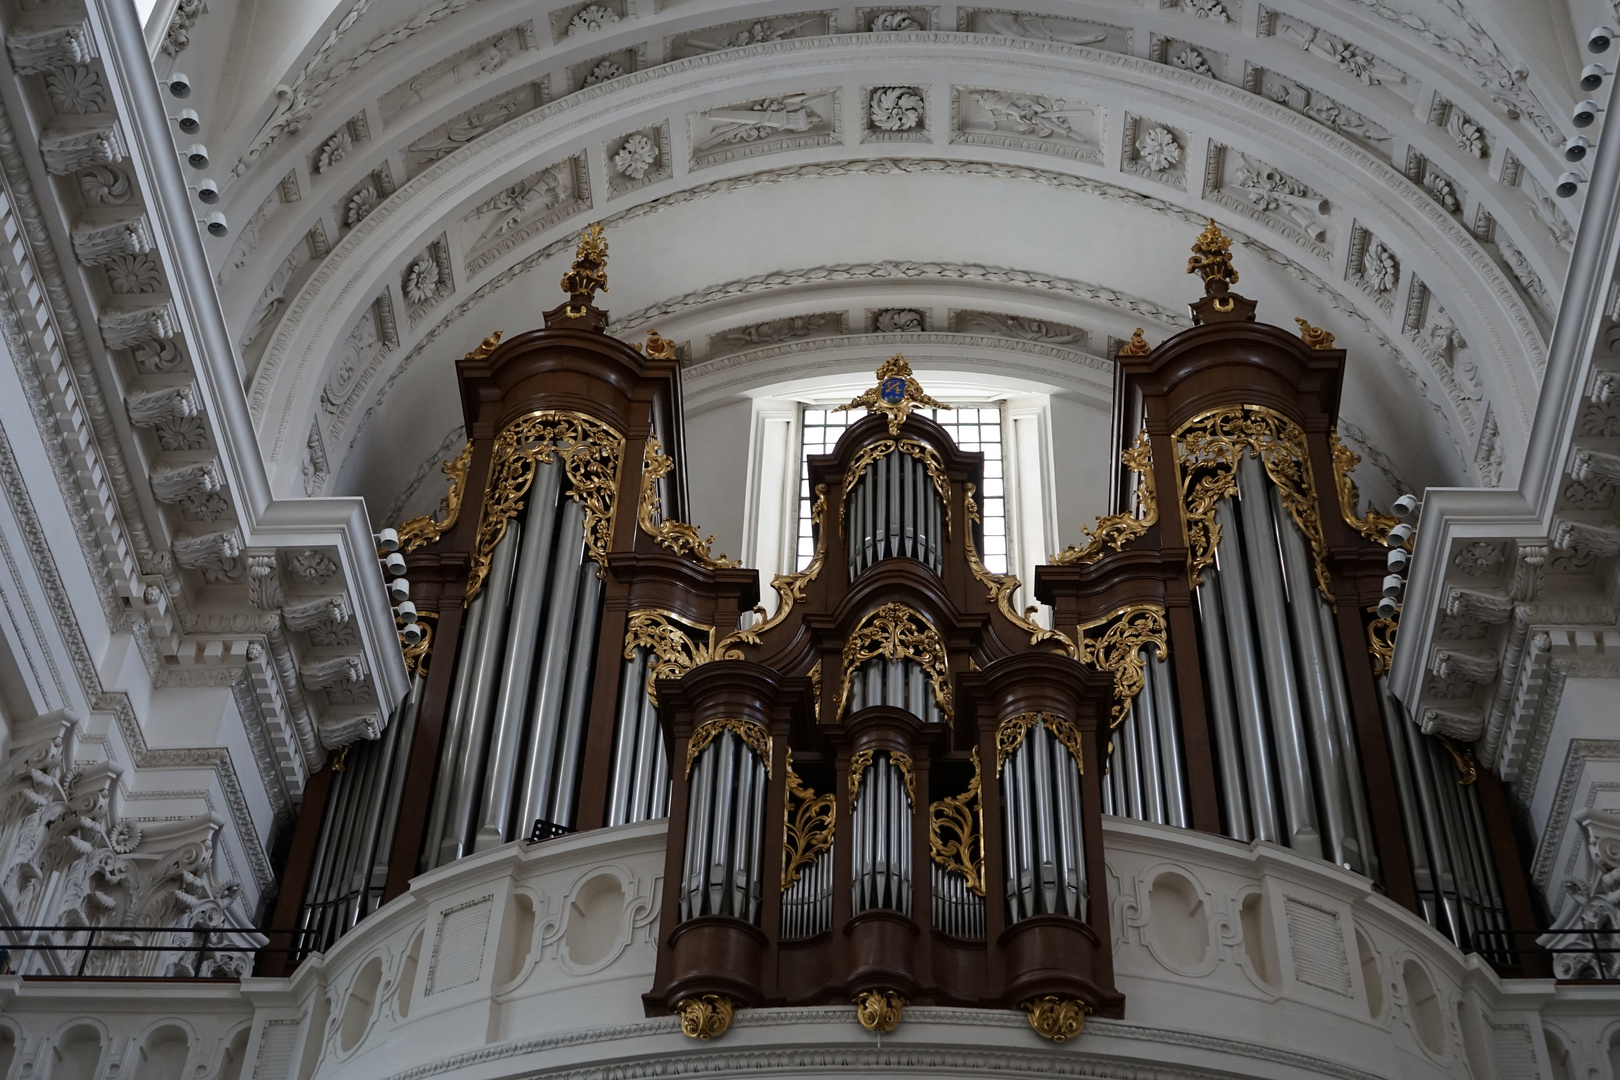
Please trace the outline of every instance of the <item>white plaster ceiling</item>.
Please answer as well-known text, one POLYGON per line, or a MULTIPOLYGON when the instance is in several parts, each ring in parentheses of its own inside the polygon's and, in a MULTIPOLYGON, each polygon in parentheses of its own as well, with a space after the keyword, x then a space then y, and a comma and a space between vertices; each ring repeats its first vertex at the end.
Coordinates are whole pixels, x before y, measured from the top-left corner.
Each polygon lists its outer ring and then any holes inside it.
MULTIPOLYGON (((215 152, 234 235, 211 244, 263 448, 278 491, 366 495, 376 516, 392 504, 421 510, 438 498, 433 479, 403 505, 399 495, 460 445, 452 361, 493 329, 527 330, 561 298, 557 283, 582 225, 607 222, 613 331, 635 340, 654 327, 688 350, 688 413, 712 411, 808 372, 861 371, 896 350, 926 354, 936 368, 1039 382, 1093 409, 1108 398, 1110 341, 1141 325, 1155 342, 1181 328, 1198 283, 1183 274, 1187 247, 1208 215, 1238 237, 1239 291, 1260 301, 1259 317, 1291 328, 1296 315, 1331 330, 1351 353, 1343 409, 1349 438, 1385 466, 1364 488, 1513 481, 1536 402, 1540 368, 1578 205, 1542 198, 1557 173, 1574 51, 1566 16, 1536 36, 1513 29, 1531 5, 1377 5, 1220 0, 1223 23, 1203 0, 1164 7, 1114 2, 1032 5, 986 24, 982 9, 944 5, 860 10, 776 4, 605 3, 619 19, 568 37, 567 22, 580 8, 459 0, 422 8, 362 3, 333 13, 279 76, 281 97, 259 100, 254 63, 221 74, 215 152), (802 131, 716 143, 716 111, 799 94, 816 118, 802 131), (993 129, 978 90, 998 91, 1064 114, 1073 134, 1041 135, 1001 114, 993 129), (904 86, 924 100, 923 119, 909 132, 873 128, 871 91, 904 86), (645 133, 660 153, 639 183, 616 171, 611 158, 630 134, 645 133), (737 329, 794 317, 824 317, 796 339, 747 344, 737 329), (685 43, 754 34, 755 23, 790 31, 778 40, 701 53, 685 43), (873 335, 873 311, 918 311, 922 333, 873 335), (1161 127, 1176 141, 1177 161, 1157 171, 1142 139, 1161 127), (904 13, 920 31, 865 32, 878 12, 904 13), (569 94, 604 56, 625 74, 569 94), (445 284, 429 302, 412 302, 412 268, 445 284), (355 191, 370 185, 377 199, 353 228, 345 219, 355 191), (1245 168, 1288 197, 1258 208, 1245 168), (1394 286, 1380 292, 1366 256, 1393 258, 1394 286), (1211 69, 1207 76, 1176 66, 1190 42, 1211 69), (1543 58, 1526 78, 1512 75, 1522 47, 1543 58)), ((263 36, 229 3, 198 34, 263 36)), ((202 56, 180 54, 209 106, 202 56)))

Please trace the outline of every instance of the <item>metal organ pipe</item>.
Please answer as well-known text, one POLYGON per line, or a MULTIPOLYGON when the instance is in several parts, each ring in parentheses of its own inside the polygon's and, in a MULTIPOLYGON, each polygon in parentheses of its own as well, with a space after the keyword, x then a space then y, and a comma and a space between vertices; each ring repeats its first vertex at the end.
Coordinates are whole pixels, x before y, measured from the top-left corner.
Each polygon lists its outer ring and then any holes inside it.
POLYGON ((1165 819, 1167 824, 1183 828, 1190 827, 1187 786, 1185 775, 1180 723, 1170 669, 1167 663, 1151 653, 1146 658, 1147 683, 1153 688, 1155 714, 1154 718, 1159 730, 1159 744, 1161 748, 1160 773, 1164 787, 1165 819))
POLYGON ((1215 753, 1220 780, 1221 803, 1227 835, 1246 843, 1252 838, 1236 712, 1232 689, 1232 676, 1227 651, 1226 624, 1221 611, 1221 589, 1218 583, 1206 581, 1197 587, 1200 625, 1203 631, 1199 635, 1209 675, 1207 680, 1208 702, 1215 744, 1215 753))
POLYGON ((532 821, 532 817, 544 816, 564 828, 574 828, 577 810, 577 787, 586 734, 587 711, 595 667, 595 657, 603 583, 588 563, 580 573, 573 642, 568 677, 568 692, 564 707, 557 767, 549 813, 541 814, 538 798, 520 821, 532 821))
POLYGON ((482 627, 486 595, 482 590, 466 608, 463 620, 463 632, 450 700, 446 712, 447 721, 441 749, 441 765, 437 770, 423 852, 418 864, 421 871, 432 869, 445 861, 441 856, 446 821, 458 770, 455 765, 465 754, 473 665, 468 658, 476 654, 482 627))
POLYGON ((572 498, 563 505, 557 548, 548 590, 549 605, 529 719, 529 742, 520 791, 522 807, 517 824, 526 835, 533 822, 549 813, 554 767, 562 734, 563 712, 572 647, 579 638, 575 608, 584 547, 584 505, 572 498))
POLYGON ((856 483, 847 504, 848 560, 851 580, 882 559, 904 556, 920 560, 938 573, 941 567, 938 539, 941 501, 923 462, 897 449, 869 464, 856 483))
POLYGON ((729 729, 720 731, 699 753, 691 775, 680 905, 682 920, 708 915, 729 915, 753 924, 758 921, 761 886, 759 841, 765 791, 765 765, 742 738, 729 729))
POLYGON ((545 586, 553 551, 554 513, 562 478, 562 462, 538 463, 523 520, 523 532, 512 593, 506 652, 491 731, 475 850, 486 850, 508 840, 514 787, 542 609, 547 593, 545 586))
POLYGON ((1006 889, 1009 923, 1041 914, 1058 914, 1086 918, 1087 888, 1081 820, 1080 769, 1068 747, 1048 729, 1044 719, 1031 724, 1018 746, 1005 757, 1000 778, 1006 839, 1006 889))

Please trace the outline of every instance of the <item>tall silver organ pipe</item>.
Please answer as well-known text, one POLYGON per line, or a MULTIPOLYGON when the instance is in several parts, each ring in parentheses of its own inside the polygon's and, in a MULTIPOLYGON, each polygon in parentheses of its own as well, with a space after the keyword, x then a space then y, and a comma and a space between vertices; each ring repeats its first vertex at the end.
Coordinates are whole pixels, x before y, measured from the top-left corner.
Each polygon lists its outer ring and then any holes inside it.
POLYGON ((324 952, 335 940, 381 905, 407 763, 414 738, 425 676, 419 671, 380 739, 352 744, 343 754, 341 769, 334 767, 316 857, 300 913, 300 935, 294 946, 301 952, 324 952))
POLYGON ((1317 586, 1311 549, 1258 458, 1245 451, 1238 454, 1235 495, 1216 505, 1216 522, 1220 530, 1215 563, 1197 590, 1200 645, 1205 663, 1210 718, 1224 828, 1232 837, 1281 843, 1361 873, 1374 873, 1370 822, 1334 615, 1317 586))
POLYGON ((1032 722, 1018 746, 1006 755, 1001 767, 1000 783, 1004 837, 1005 887, 1009 923, 1045 913, 1087 919, 1088 903, 1084 842, 1081 830, 1081 768, 1070 748, 1049 730, 1045 718, 1032 722))
POLYGON ((563 462, 538 462, 524 509, 512 519, 493 553, 490 574, 470 606, 447 713, 445 747, 425 844, 424 869, 528 835, 538 820, 572 828, 594 664, 602 585, 585 545, 584 506, 569 494, 563 462))
POLYGON ((687 818, 687 835, 680 892, 680 915, 682 920, 708 915, 728 915, 757 925, 762 895, 761 844, 767 775, 765 763, 739 734, 728 727, 720 730, 698 753, 691 772, 687 818))
POLYGON ((668 814, 669 794, 669 774, 664 745, 659 733, 657 710, 646 689, 648 677, 657 660, 646 647, 637 646, 622 666, 612 752, 606 823, 611 826, 663 817, 668 814))
POLYGON ((886 750, 877 750, 860 773, 859 788, 853 801, 851 834, 852 852, 852 909, 856 912, 879 908, 912 914, 912 803, 908 760, 902 772, 901 763, 886 750))
POLYGON ((932 924, 935 928, 964 939, 982 939, 985 934, 985 899, 971 888, 966 878, 936 863, 931 863, 931 892, 932 924))
POLYGON ((1113 733, 1108 778, 1102 789, 1104 813, 1182 827, 1191 827, 1181 728, 1170 667, 1150 648, 1144 650, 1145 682, 1119 727, 1113 733))
POLYGON ((800 939, 812 937, 829 929, 832 922, 833 878, 834 849, 830 846, 813 861, 800 869, 798 878, 782 894, 781 938, 786 939, 800 939))
POLYGON ((1378 677, 1384 724, 1395 766, 1397 797, 1413 866, 1420 906, 1426 919, 1463 949, 1473 948, 1506 962, 1505 939, 1489 935, 1507 929, 1508 921, 1478 792, 1460 771, 1460 766, 1441 739, 1424 734, 1407 716, 1404 707, 1389 690, 1386 674, 1378 677))
POLYGON ((902 708, 928 723, 940 723, 942 716, 932 686, 922 665, 910 658, 888 659, 884 657, 874 657, 862 663, 851 683, 847 711, 852 713, 868 707, 884 705, 902 708))
POLYGON ((943 514, 939 495, 922 461, 896 449, 870 464, 856 483, 846 503, 848 546, 848 565, 850 581, 882 559, 905 556, 919 560, 938 573, 941 567, 941 543, 943 536, 943 514))

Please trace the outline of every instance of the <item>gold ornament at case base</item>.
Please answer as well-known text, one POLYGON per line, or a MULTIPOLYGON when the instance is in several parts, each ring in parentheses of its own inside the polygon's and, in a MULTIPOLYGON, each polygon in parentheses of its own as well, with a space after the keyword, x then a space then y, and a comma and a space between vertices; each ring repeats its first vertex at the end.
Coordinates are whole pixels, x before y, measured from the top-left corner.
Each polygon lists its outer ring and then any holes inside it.
POLYGON ((1025 1003, 1022 1007, 1026 1013, 1031 1027, 1037 1034, 1056 1043, 1061 1043, 1081 1032, 1086 1018, 1092 1011, 1090 1006, 1076 999, 1048 995, 1025 1003))
POLYGON ((894 991, 868 990, 856 996, 855 1001, 858 1022, 868 1031, 881 1034, 894 1030, 901 1021, 906 999, 894 991))
POLYGON ((719 1037, 727 1031, 734 1015, 735 1005, 728 997, 714 994, 707 994, 683 999, 676 1006, 682 1033, 686 1036, 704 1041, 719 1037))

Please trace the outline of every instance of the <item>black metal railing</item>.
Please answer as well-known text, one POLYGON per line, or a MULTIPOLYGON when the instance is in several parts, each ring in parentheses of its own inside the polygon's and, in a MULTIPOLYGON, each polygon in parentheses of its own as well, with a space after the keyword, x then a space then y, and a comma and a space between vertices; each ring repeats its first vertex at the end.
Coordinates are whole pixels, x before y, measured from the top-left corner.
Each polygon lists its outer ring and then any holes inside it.
POLYGON ((1488 959, 1501 955, 1516 957, 1520 969, 1528 967, 1524 960, 1531 955, 1540 955, 1550 964, 1552 977, 1561 982, 1620 983, 1620 929, 1561 929, 1556 930, 1477 930, 1473 936, 1474 948, 1488 959), (1542 938, 1556 938, 1548 944, 1540 944, 1542 938))
POLYGON ((98 978, 126 978, 127 972, 110 973, 103 964, 92 965, 92 959, 159 953, 176 957, 170 971, 154 977, 230 981, 252 972, 261 955, 279 953, 301 956, 309 952, 307 930, 274 931, 250 927, 98 926, 30 926, 0 925, 0 973, 39 977, 98 978), (292 945, 243 944, 242 937, 259 938, 272 933, 290 937, 292 945), (42 953, 54 960, 30 971, 29 956, 42 953))

